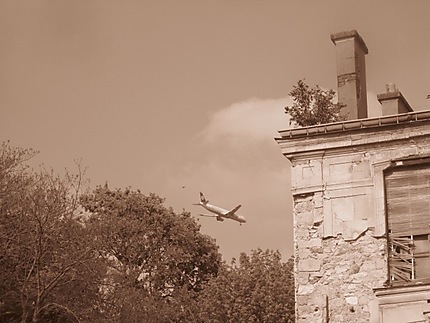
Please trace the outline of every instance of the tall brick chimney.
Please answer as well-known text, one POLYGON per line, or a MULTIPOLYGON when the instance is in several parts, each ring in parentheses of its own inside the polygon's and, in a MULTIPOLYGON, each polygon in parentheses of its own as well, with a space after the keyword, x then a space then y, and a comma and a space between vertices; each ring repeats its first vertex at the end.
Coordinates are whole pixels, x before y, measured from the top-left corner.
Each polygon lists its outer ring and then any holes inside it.
POLYGON ((341 112, 349 120, 367 118, 368 114, 367 109, 367 92, 366 83, 365 56, 368 52, 368 48, 363 40, 356 30, 331 34, 331 39, 336 46, 337 66, 338 101, 347 105, 341 112))
POLYGON ((396 89, 395 84, 389 82, 386 86, 386 93, 376 95, 378 100, 382 106, 382 116, 389 115, 400 114, 402 113, 413 112, 413 110, 400 91, 396 89))

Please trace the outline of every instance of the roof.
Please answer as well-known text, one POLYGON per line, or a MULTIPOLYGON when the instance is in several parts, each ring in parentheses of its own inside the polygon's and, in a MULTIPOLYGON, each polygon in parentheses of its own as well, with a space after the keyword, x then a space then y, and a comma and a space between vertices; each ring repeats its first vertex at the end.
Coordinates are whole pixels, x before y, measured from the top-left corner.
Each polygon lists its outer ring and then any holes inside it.
POLYGON ((426 110, 424 111, 418 111, 372 118, 352 120, 304 127, 293 128, 279 131, 281 138, 275 138, 275 140, 286 140, 294 138, 306 137, 323 135, 329 133, 339 133, 353 130, 377 128, 378 127, 390 126, 398 124, 405 124, 426 121, 430 121, 430 110, 426 110))

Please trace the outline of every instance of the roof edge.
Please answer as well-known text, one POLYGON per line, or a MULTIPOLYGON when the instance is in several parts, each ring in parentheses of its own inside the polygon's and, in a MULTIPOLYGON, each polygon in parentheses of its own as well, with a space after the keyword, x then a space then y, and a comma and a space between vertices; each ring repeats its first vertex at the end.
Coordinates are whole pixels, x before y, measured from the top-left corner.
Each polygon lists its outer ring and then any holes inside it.
POLYGON ((301 127, 278 131, 281 136, 280 138, 274 138, 277 142, 281 140, 286 140, 294 138, 306 137, 322 135, 330 133, 342 132, 366 128, 368 129, 378 127, 399 124, 404 124, 413 122, 430 120, 430 110, 426 110, 422 111, 417 111, 399 114, 376 117, 372 118, 351 120, 305 127, 301 127))

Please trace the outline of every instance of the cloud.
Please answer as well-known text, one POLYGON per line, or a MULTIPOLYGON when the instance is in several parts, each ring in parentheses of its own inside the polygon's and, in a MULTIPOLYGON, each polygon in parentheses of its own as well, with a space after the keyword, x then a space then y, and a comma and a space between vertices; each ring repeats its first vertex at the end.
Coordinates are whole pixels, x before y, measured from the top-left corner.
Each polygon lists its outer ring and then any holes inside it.
POLYGON ((242 102, 235 103, 212 114, 208 126, 199 134, 204 144, 212 143, 221 140, 232 140, 241 138, 250 141, 262 141, 271 140, 277 135, 277 131, 288 127, 289 121, 288 117, 284 112, 284 107, 291 104, 291 99, 287 98, 273 99, 264 99, 252 98, 242 102))
POLYGON ((204 129, 194 137, 187 149, 184 159, 175 162, 168 170, 168 176, 162 176, 170 182, 171 190, 180 182, 189 189, 209 191, 215 192, 218 197, 224 197, 228 200, 232 189, 237 197, 243 196, 242 200, 250 200, 263 193, 262 190, 269 192, 283 186, 289 186, 289 167, 288 162, 282 155, 279 147, 274 139, 278 135, 278 131, 287 128, 289 124, 288 116, 284 112, 284 107, 290 103, 288 98, 270 99, 251 98, 242 102, 235 103, 213 113, 204 129))

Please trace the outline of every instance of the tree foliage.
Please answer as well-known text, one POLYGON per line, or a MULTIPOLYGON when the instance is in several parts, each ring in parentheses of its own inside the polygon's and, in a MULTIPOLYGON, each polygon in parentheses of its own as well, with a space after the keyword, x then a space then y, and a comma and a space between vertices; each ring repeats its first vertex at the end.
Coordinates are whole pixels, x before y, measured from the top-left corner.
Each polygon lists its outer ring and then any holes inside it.
POLYGON ((292 271, 292 259, 286 263, 282 263, 280 252, 258 250, 252 250, 250 257, 243 252, 240 256, 238 265, 234 262, 229 266, 224 266, 216 278, 210 281, 201 295, 201 316, 207 322, 294 322, 294 283, 292 271))
POLYGON ((193 295, 201 290, 202 284, 217 274, 220 263, 220 255, 213 239, 199 232, 199 227, 187 211, 176 215, 172 208, 166 208, 163 204, 164 200, 153 193, 147 197, 139 191, 125 190, 110 190, 106 185, 96 189, 93 193, 82 197, 81 202, 84 207, 97 215, 93 217, 94 224, 98 226, 99 245, 100 251, 111 268, 110 280, 113 288, 106 294, 114 306, 110 306, 112 317, 118 317, 120 321, 150 321, 167 322, 165 314, 169 312, 171 321, 184 320, 188 310, 193 307, 193 295))
POLYGON ((292 121, 300 126, 309 126, 334 122, 345 120, 345 117, 340 115, 340 110, 347 105, 340 103, 334 103, 333 101, 336 93, 332 90, 322 90, 318 85, 314 88, 310 88, 303 80, 299 80, 297 85, 293 86, 293 89, 289 93, 293 100, 293 105, 285 107, 285 112, 290 115, 292 121))

